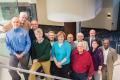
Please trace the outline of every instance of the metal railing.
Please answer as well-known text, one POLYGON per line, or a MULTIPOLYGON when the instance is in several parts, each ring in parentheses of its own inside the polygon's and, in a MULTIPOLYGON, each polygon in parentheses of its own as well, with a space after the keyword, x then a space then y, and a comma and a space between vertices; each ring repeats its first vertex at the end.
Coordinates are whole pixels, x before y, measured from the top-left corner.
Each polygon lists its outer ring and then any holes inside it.
POLYGON ((3 64, 0 63, 0 68, 4 68, 13 70, 22 72, 36 75, 41 76, 47 77, 53 79, 66 80, 71 80, 69 79, 60 77, 46 74, 33 71, 22 69, 14 67, 13 67, 3 64))

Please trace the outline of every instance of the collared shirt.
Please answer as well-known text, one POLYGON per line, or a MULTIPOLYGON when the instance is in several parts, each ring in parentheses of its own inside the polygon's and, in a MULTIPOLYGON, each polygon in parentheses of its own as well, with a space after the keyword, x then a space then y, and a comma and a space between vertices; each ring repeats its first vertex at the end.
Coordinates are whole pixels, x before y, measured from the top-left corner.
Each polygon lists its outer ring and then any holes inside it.
POLYGON ((91 77, 93 75, 94 69, 92 60, 91 56, 89 52, 85 51, 81 54, 80 55, 77 49, 76 49, 72 51, 71 60, 71 66, 73 71, 79 74, 79 73, 83 73, 88 72, 88 76, 91 77))
POLYGON ((54 61, 52 57, 52 47, 54 43, 54 41, 49 43, 51 44, 50 54, 50 61, 54 61))
POLYGON ((50 43, 52 47, 54 43, 54 42, 55 41, 51 42, 50 43))
POLYGON ((43 37, 40 41, 36 40, 37 43, 39 44, 43 42, 44 40, 44 39, 43 37))
POLYGON ((104 59, 104 64, 108 63, 107 62, 107 59, 109 48, 108 49, 104 49, 103 47, 103 51, 104 59))
POLYGON ((95 37, 90 37, 90 48, 92 44, 93 39, 94 41, 95 39, 95 37))
POLYGON ((76 46, 74 42, 74 41, 68 43, 71 45, 72 50, 76 48, 76 46))
POLYGON ((17 50, 18 51, 22 51, 22 54, 25 54, 23 55, 27 54, 30 48, 31 44, 30 38, 28 32, 22 28, 15 28, 17 29, 12 28, 11 30, 6 33, 6 45, 10 52, 10 54, 15 55, 16 55, 17 50))
POLYGON ((58 62, 60 62, 64 59, 66 59, 66 62, 63 63, 63 65, 71 63, 70 62, 70 61, 71 48, 70 44, 65 40, 61 46, 60 48, 59 45, 58 41, 54 42, 53 46, 52 47, 52 57, 54 58, 55 57, 56 58, 58 62))

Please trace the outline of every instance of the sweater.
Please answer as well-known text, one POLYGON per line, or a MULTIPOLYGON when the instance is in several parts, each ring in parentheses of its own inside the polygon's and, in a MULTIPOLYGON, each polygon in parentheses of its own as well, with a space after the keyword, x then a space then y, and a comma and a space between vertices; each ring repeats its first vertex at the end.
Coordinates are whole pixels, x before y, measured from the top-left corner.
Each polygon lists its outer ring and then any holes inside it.
POLYGON ((71 63, 70 62, 71 48, 70 44, 65 40, 61 46, 62 47, 59 47, 58 42, 59 41, 54 42, 54 43, 52 47, 52 57, 54 58, 55 57, 59 63, 60 62, 65 58, 66 60, 67 61, 63 63, 63 65, 71 63))
POLYGON ((38 61, 46 61, 50 59, 50 50, 51 46, 49 41, 46 39, 45 39, 40 43, 39 43, 35 40, 34 42, 33 40, 32 53, 32 58, 34 59, 38 59, 38 61))

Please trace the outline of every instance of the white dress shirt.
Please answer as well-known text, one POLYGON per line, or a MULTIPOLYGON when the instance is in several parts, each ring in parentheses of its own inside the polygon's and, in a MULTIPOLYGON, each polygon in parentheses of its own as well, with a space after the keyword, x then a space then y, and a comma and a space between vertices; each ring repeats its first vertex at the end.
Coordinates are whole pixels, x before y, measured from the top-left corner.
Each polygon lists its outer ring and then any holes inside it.
POLYGON ((103 51, 104 61, 105 66, 107 62, 107 59, 109 48, 108 49, 104 49, 103 47, 103 51))

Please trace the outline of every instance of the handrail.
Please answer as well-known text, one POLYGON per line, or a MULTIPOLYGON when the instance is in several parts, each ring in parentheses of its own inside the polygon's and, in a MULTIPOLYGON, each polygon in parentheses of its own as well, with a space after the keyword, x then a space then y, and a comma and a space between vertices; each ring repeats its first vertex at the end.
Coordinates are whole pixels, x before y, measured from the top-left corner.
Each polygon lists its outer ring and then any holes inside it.
POLYGON ((22 72, 27 73, 35 74, 36 75, 47 77, 55 79, 64 80, 71 80, 69 79, 56 76, 54 76, 46 74, 33 71, 22 69, 14 67, 13 67, 6 65, 0 63, 0 68, 4 68, 13 70, 22 72))

